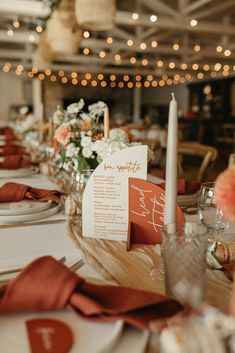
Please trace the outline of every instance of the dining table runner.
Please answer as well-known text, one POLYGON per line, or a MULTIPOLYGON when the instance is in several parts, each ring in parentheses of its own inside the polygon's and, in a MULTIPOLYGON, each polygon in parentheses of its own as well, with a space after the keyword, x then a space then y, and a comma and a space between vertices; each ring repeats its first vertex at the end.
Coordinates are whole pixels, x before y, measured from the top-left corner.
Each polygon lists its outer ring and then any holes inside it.
MULTIPOLYGON (((82 237, 81 228, 73 222, 73 218, 69 218, 67 224, 67 230, 69 237, 73 240, 75 244, 81 251, 83 255, 83 260, 98 270, 106 280, 123 286, 163 294, 165 294, 164 280, 154 279, 149 275, 153 265, 159 266, 160 261, 160 245, 154 245, 133 244, 130 252, 126 251, 126 242, 104 240, 102 239, 86 238, 82 237)), ((217 270, 207 269, 207 285, 206 302, 216 307, 225 312, 229 311, 230 302, 232 287, 232 282, 223 271, 217 270)))

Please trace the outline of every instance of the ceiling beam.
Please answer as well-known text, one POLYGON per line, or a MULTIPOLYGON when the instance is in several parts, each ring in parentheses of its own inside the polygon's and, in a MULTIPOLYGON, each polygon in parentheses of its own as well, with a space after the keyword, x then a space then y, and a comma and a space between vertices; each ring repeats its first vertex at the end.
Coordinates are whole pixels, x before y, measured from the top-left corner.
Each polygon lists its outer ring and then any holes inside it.
POLYGON ((144 40, 153 35, 154 34, 156 34, 159 30, 156 28, 150 28, 146 30, 141 33, 138 38, 140 40, 144 40))
POLYGON ((151 27, 180 30, 197 33, 197 32, 201 32, 221 35, 226 34, 233 36, 235 36, 235 25, 223 25, 222 27, 220 22, 201 22, 195 27, 190 26, 190 18, 172 18, 160 16, 156 23, 150 23, 149 16, 142 14, 141 15, 138 21, 133 20, 131 16, 132 12, 121 11, 117 11, 116 16, 116 23, 120 25, 139 26, 151 27))
POLYGON ((37 1, 33 0, 34 1, 22 0, 12 0, 8 1, 4 0, 0 0, 0 13, 2 14, 6 14, 22 16, 28 16, 44 18, 48 16, 50 14, 50 10, 48 6, 44 6, 46 5, 41 1, 37 1))
POLYGON ((169 16, 179 16, 179 12, 177 11, 172 7, 168 5, 160 0, 147 0, 149 1, 143 0, 138 0, 139 2, 140 3, 152 11, 157 14, 161 13, 165 14, 169 16))
POLYGON ((118 27, 114 27, 112 30, 112 35, 113 35, 118 38, 126 40, 130 39, 134 39, 136 37, 132 34, 134 33, 131 33, 125 30, 118 27))
POLYGON ((185 14, 189 14, 193 12, 199 8, 200 8, 211 2, 213 0, 198 0, 196 1, 195 1, 191 4, 189 5, 184 9, 181 11, 185 14))
POLYGON ((228 0, 225 2, 219 3, 219 4, 204 10, 194 13, 194 17, 197 19, 203 19, 208 17, 213 16, 217 14, 222 14, 223 12, 224 11, 229 9, 229 8, 234 6, 234 0, 228 0))

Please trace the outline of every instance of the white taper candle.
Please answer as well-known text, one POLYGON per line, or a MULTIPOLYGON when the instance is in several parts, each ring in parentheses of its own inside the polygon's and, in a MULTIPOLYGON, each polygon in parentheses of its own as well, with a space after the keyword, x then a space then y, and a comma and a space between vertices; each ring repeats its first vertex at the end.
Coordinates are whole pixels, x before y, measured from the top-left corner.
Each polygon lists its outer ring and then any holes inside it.
POLYGON ((177 158, 178 136, 178 123, 177 102, 174 97, 174 93, 172 93, 172 99, 170 103, 169 109, 168 126, 167 147, 166 156, 166 174, 165 197, 165 207, 164 224, 176 223, 176 217, 177 195, 177 165, 178 167, 177 158))
POLYGON ((109 109, 107 105, 106 106, 104 109, 104 137, 107 142, 109 138, 109 109))

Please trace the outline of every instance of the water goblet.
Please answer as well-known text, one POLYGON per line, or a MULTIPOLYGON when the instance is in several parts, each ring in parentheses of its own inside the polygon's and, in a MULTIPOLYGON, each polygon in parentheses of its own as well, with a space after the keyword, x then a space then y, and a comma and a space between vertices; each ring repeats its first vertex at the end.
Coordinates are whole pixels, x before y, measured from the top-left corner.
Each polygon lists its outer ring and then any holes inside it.
POLYGON ((199 216, 202 224, 206 225, 209 229, 210 234, 213 239, 216 235, 220 235, 229 228, 229 222, 224 218, 222 210, 216 207, 214 199, 215 191, 213 182, 207 182, 202 184, 200 189, 198 198, 199 216))

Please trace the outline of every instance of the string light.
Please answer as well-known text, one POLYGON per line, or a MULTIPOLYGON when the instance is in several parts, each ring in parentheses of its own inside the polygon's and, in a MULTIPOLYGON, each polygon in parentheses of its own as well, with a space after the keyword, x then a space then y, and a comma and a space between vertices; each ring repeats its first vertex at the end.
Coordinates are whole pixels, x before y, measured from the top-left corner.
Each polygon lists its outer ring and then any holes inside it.
POLYGON ((139 18, 139 14, 137 13, 132 13, 132 16, 131 16, 133 20, 138 20, 139 18))
POLYGON ((67 76, 66 78, 65 76, 61 78, 61 82, 64 84, 66 84, 68 81, 67 76))
POLYGON ((14 31, 12 29, 8 29, 7 31, 7 35, 11 37, 12 36, 14 35, 14 31))
POLYGON ((112 37, 108 37, 106 40, 108 44, 112 44, 113 42, 113 38, 112 37))
POLYGON ((150 82, 148 81, 146 81, 145 80, 144 85, 146 88, 150 86, 150 82))
POLYGON ((105 51, 100 51, 99 54, 100 58, 104 58, 106 55, 105 51))
POLYGON ((51 74, 51 68, 50 70, 49 68, 45 70, 45 74, 48 76, 52 75, 51 74))
POLYGON ((136 75, 135 78, 136 81, 141 81, 141 75, 136 75))
POLYGON ((176 44, 173 44, 173 49, 174 51, 178 51, 180 47, 178 43, 174 43, 176 44))
POLYGON ((38 33, 42 33, 43 29, 41 25, 37 25, 36 28, 36 32, 38 33))
POLYGON ((11 64, 9 63, 5 63, 2 70, 6 73, 8 73, 9 72, 11 68, 11 64))
POLYGON ((110 82, 110 87, 112 87, 112 88, 116 87, 116 82, 110 82))
POLYGON ((190 24, 192 27, 196 27, 198 25, 198 21, 196 19, 192 19, 190 22, 190 24))
POLYGON ((201 71, 200 73, 197 74, 198 79, 203 79, 204 75, 201 71))
POLYGON ((28 38, 30 42, 34 42, 35 41, 35 37, 34 34, 30 34, 28 37, 28 38))
POLYGON ((116 76, 114 75, 110 75, 110 81, 115 81, 116 80, 116 76))
POLYGON ((134 43, 132 39, 128 39, 127 42, 128 47, 129 46, 133 46, 133 42, 134 43))
POLYGON ((195 64, 192 65, 192 69, 195 71, 199 69, 199 65, 195 63, 195 64))
POLYGON ((121 88, 122 88, 124 87, 124 83, 122 81, 118 83, 118 87, 121 88))
POLYGON ((151 83, 152 87, 157 87, 158 83, 156 80, 153 80, 151 83))
POLYGON ((121 58, 120 54, 116 54, 114 58, 115 58, 116 61, 120 61, 121 59, 121 58))
POLYGON ((23 71, 24 70, 24 66, 20 64, 20 65, 17 66, 17 70, 19 71, 23 71))
POLYGON ((131 57, 130 59, 130 63, 133 64, 137 63, 136 62, 136 58, 135 57, 131 57))
POLYGON ((159 86, 162 87, 165 85, 165 82, 162 80, 159 81, 159 86))
POLYGON ((221 69, 222 65, 220 63, 216 63, 214 66, 214 70, 217 71, 219 71, 221 69))
POLYGON ((154 40, 151 42, 151 46, 154 48, 156 48, 158 45, 157 41, 154 40))
POLYGON ((219 54, 220 53, 223 51, 223 47, 220 45, 219 44, 216 48, 216 50, 219 54))
POLYGON ((150 18, 150 22, 155 23, 157 20, 158 19, 156 15, 151 15, 150 18))
POLYGON ((168 79, 166 82, 167 85, 172 85, 173 81, 172 79, 168 79))
POLYGON ((106 87, 107 86, 107 82, 105 81, 101 81, 100 85, 101 83, 101 87, 106 87))
POLYGON ((168 75, 167 74, 163 74, 162 77, 162 78, 165 82, 168 78, 168 75))
POLYGON ((98 77, 98 78, 101 82, 104 78, 104 75, 103 74, 99 74, 98 77))
POLYGON ((198 44, 197 43, 194 47, 194 51, 197 52, 199 52, 201 49, 200 45, 198 44))
POLYGON ((22 71, 16 69, 15 72, 16 75, 21 75, 22 73, 22 71))
POLYGON ((212 78, 216 78, 217 77, 217 73, 214 71, 213 70, 210 74, 210 75, 212 78))
POLYGON ((40 80, 44 80, 45 79, 45 75, 42 73, 41 72, 38 76, 39 81, 40 80))
POLYGON ((174 63, 173 61, 169 63, 169 67, 170 69, 174 69, 176 65, 175 62, 174 63))
POLYGON ((88 80, 83 79, 81 82, 82 87, 83 86, 86 86, 88 82, 86 81, 88 80))
POLYGON ((88 31, 84 31, 83 36, 83 37, 87 39, 88 38, 90 37, 90 33, 88 31))
POLYGON ((38 73, 38 68, 37 67, 33 67, 32 70, 33 73, 36 74, 38 73))
POLYGON ((89 48, 84 48, 83 50, 83 54, 86 55, 88 55, 90 52, 89 48))
POLYGON ((123 78, 123 79, 125 82, 129 81, 129 76, 128 75, 124 75, 123 78))
POLYGON ((50 79, 51 81, 52 82, 56 82, 57 79, 55 75, 51 75, 50 79))
POLYGON ((79 76, 78 75, 77 72, 72 72, 71 75, 72 78, 75 79, 79 76))
POLYGON ((128 82, 127 85, 128 88, 133 88, 134 84, 132 82, 128 82))
POLYGON ((86 73, 85 75, 85 79, 88 80, 90 80, 92 76, 91 75, 90 73, 86 73))
POLYGON ((143 59, 142 61, 142 65, 145 66, 149 65, 148 64, 148 60, 147 59, 143 59))
POLYGON ((75 78, 74 77, 71 81, 73 85, 77 85, 78 84, 78 80, 75 78))
POLYGON ((203 65, 203 70, 205 71, 209 71, 210 67, 208 64, 204 64, 206 65, 203 65))
POLYGON ((174 80, 177 81, 181 80, 180 79, 180 75, 179 74, 175 74, 174 76, 174 80))
POLYGON ((224 76, 228 76, 229 72, 227 71, 223 71, 222 74, 224 76))
POLYGON ((158 60, 157 62, 157 66, 160 68, 163 67, 163 61, 162 60, 158 60))
POLYGON ((29 78, 33 78, 34 76, 33 72, 31 71, 30 70, 27 74, 29 78))
POLYGON ((231 55, 231 51, 228 49, 227 48, 224 52, 224 56, 228 57, 229 56, 231 55))
POLYGON ((12 24, 14 28, 18 29, 20 26, 20 22, 18 20, 14 20, 12 24))
POLYGON ((92 80, 91 82, 91 86, 94 87, 98 86, 97 85, 97 81, 96 80, 92 80))
POLYGON ((64 71, 63 70, 59 70, 58 75, 61 77, 65 76, 64 75, 64 71))
POLYGON ((135 86, 138 88, 140 88, 142 85, 142 83, 140 82, 136 82, 135 86))
POLYGON ((184 83, 185 82, 185 78, 183 77, 180 78, 180 83, 184 83))
POLYGON ((141 50, 145 50, 147 47, 146 43, 143 42, 139 44, 141 45, 139 46, 141 50))
POLYGON ((149 74, 147 77, 148 82, 149 81, 152 81, 153 79, 153 75, 149 74))
POLYGON ((188 66, 187 65, 186 63, 182 63, 181 65, 181 69, 184 70, 186 70, 188 66))
POLYGON ((229 71, 230 68, 229 65, 224 65, 223 68, 224 71, 229 71))

